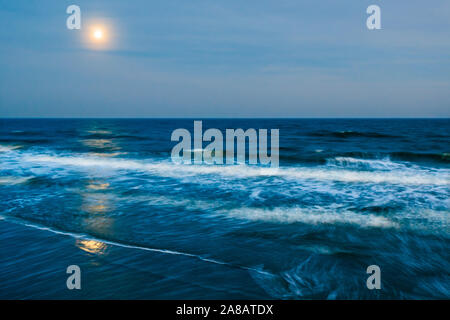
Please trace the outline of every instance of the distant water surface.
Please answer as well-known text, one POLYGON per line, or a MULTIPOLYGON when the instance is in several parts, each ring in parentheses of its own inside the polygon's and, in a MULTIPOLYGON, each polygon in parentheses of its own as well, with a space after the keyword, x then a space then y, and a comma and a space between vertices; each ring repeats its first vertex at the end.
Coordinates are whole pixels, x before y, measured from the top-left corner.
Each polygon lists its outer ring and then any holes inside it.
POLYGON ((184 127, 193 133, 193 120, 138 119, 0 119, 0 299, 118 298, 150 299, 154 298, 203 299, 223 298, 288 299, 450 299, 450 199, 450 120, 292 119, 208 119, 203 121, 203 128, 243 128, 278 128, 280 132, 280 168, 276 170, 256 165, 178 165, 171 162, 170 153, 175 143, 170 141, 172 130, 184 127), (74 263, 82 269, 82 290, 67 290, 66 285, 66 267, 74 263), (366 268, 374 264, 381 267, 382 290, 368 290, 366 268))

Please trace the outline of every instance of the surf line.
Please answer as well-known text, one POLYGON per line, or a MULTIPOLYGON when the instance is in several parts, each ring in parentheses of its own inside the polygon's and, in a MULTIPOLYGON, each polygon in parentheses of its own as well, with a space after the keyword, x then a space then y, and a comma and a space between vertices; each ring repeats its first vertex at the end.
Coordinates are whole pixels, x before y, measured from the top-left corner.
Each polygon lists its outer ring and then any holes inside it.
POLYGON ((134 249, 173 255, 179 255, 194 258, 204 262, 227 266, 227 267, 251 271, 268 276, 274 276, 272 273, 254 268, 208 258, 203 257, 199 255, 177 251, 165 249, 153 248, 141 246, 126 244, 98 238, 89 235, 63 231, 57 230, 46 226, 42 226, 30 223, 22 219, 17 218, 7 217, 0 215, 0 221, 5 221, 9 222, 44 231, 50 232, 56 234, 89 241, 95 241, 104 243, 113 246, 125 248, 130 249, 134 249))

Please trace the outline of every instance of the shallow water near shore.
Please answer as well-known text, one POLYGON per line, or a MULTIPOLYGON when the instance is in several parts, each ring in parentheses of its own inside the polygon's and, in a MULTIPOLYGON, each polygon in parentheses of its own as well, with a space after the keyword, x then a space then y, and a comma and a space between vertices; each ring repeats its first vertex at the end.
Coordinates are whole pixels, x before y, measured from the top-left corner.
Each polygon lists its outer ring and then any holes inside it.
POLYGON ((291 119, 203 119, 203 129, 280 129, 280 168, 257 165, 182 165, 171 162, 170 151, 176 143, 170 141, 172 130, 184 127, 193 133, 193 119, 0 119, 0 288, 0 299, 116 298, 237 299, 243 298, 266 299, 423 299, 450 298, 450 199, 450 120, 416 119, 291 119), (67 290, 65 269, 74 263, 82 269, 82 290, 67 290), (382 290, 368 290, 366 268, 374 264, 381 267, 382 290))

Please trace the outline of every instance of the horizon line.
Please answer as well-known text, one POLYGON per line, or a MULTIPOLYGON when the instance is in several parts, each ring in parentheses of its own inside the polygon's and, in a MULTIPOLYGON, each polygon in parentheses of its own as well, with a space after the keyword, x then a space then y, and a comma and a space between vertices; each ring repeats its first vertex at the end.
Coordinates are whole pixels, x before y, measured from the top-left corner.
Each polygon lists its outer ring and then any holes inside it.
POLYGON ((238 119, 246 120, 250 119, 259 120, 259 119, 264 120, 276 119, 283 120, 310 119, 314 119, 318 120, 323 119, 334 119, 349 120, 353 119, 358 120, 358 119, 383 120, 395 119, 402 120, 446 120, 450 119, 450 117, 357 117, 359 116, 351 117, 227 117, 180 117, 42 117, 36 116, 38 117, 0 117, 0 120, 26 119, 35 120, 53 120, 61 119, 92 120, 100 119, 111 120, 124 120, 128 119, 133 120, 143 120, 147 119, 162 120, 194 120, 211 119, 209 120, 219 119, 240 120, 238 119))

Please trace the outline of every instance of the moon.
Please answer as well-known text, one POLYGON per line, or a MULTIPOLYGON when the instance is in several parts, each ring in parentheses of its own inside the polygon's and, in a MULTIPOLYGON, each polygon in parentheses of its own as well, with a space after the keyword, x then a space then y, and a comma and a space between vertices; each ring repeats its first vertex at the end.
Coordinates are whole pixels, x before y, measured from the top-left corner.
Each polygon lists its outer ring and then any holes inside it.
POLYGON ((101 29, 95 29, 95 32, 94 30, 93 35, 94 39, 101 40, 103 38, 104 34, 103 30, 101 29))
POLYGON ((95 20, 89 20, 85 22, 85 30, 82 34, 82 39, 83 45, 87 48, 91 50, 100 51, 109 50, 113 48, 117 43, 117 31, 112 21, 105 19, 98 18, 95 20))

